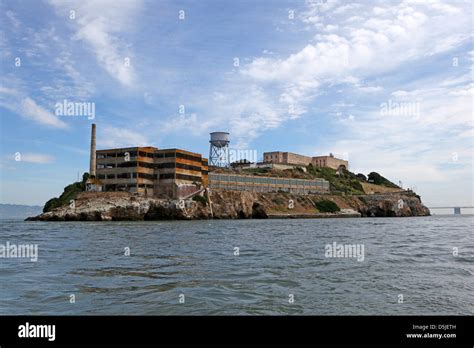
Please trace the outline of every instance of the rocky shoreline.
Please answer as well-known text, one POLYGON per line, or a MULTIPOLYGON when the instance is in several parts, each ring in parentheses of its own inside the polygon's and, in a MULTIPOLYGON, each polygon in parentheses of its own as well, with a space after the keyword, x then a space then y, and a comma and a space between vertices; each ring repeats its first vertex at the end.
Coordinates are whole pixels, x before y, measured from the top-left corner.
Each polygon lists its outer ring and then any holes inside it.
POLYGON ((295 218, 371 217, 395 217, 426 216, 430 215, 429 209, 422 204, 420 198, 410 191, 403 191, 395 193, 351 196, 331 195, 326 194, 316 195, 294 195, 287 193, 264 193, 236 191, 212 190, 207 197, 202 195, 200 199, 170 200, 136 196, 126 192, 81 192, 70 204, 36 216, 27 218, 26 221, 122 221, 145 220, 182 220, 205 219, 236 219, 295 218), (322 212, 317 210, 317 201, 333 201, 340 210, 332 212, 322 212))

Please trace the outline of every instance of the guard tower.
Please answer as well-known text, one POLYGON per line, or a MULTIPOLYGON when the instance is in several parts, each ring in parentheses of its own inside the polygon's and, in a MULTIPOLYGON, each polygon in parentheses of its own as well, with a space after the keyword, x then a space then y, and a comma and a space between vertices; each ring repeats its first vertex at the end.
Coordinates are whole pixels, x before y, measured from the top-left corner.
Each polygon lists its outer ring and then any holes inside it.
POLYGON ((225 167, 229 167, 229 133, 225 132, 211 132, 210 135, 210 147, 209 162, 209 166, 225 167))

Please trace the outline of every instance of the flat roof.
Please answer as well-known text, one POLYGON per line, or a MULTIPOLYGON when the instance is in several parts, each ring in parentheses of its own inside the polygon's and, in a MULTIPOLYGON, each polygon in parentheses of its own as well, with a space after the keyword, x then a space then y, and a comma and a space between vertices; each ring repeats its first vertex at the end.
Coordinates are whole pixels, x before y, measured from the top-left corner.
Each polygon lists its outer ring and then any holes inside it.
POLYGON ((203 159, 202 154, 185 150, 181 149, 175 148, 160 149, 152 146, 146 146, 140 147, 134 146, 136 147, 128 147, 116 148, 104 149, 96 150, 96 152, 111 152, 128 151, 133 150, 138 151, 142 150, 145 151, 149 151, 158 153, 163 152, 176 152, 193 155, 197 157, 201 157, 202 159, 207 161, 208 160, 204 158, 203 159))

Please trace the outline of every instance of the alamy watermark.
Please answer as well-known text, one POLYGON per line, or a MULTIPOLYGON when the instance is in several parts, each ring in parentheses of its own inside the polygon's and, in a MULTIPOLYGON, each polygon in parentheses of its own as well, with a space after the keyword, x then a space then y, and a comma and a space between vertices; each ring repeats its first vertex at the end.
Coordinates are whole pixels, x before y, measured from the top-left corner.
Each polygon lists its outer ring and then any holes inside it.
POLYGON ((356 258, 360 262, 364 261, 365 257, 365 248, 364 244, 340 244, 336 242, 331 243, 333 244, 326 244, 325 249, 325 258, 356 258))
POLYGON ((86 116, 90 120, 95 119, 95 102, 72 102, 65 99, 63 101, 55 104, 55 116, 86 116))
POLYGON ((228 155, 229 157, 229 162, 232 163, 253 163, 257 162, 258 157, 257 150, 245 149, 229 149, 228 155))
POLYGON ((36 262, 38 259, 38 244, 11 244, 8 240, 5 244, 0 244, 0 258, 29 258, 31 262, 36 262))
POLYGON ((400 102, 389 100, 380 104, 380 114, 383 116, 401 116, 412 117, 416 119, 420 117, 420 101, 406 102, 400 102))
POLYGON ((25 324, 18 327, 18 338, 46 338, 50 341, 55 341, 55 325, 45 325, 31 324, 27 321, 25 324))

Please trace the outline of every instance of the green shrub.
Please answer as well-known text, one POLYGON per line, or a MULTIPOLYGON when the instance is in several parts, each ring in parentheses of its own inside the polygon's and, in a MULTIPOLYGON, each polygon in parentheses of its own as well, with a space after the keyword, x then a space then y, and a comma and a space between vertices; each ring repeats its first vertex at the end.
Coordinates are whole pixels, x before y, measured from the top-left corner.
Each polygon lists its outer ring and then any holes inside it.
POLYGON ((192 200, 198 202, 205 204, 203 205, 207 204, 208 201, 206 196, 196 195, 192 197, 192 200))
POLYGON ((43 213, 50 211, 60 206, 60 202, 59 198, 55 197, 46 202, 43 209, 43 213))
POLYGON ((368 181, 377 185, 380 185, 393 188, 398 188, 400 187, 396 185, 376 172, 370 172, 368 176, 368 181))
POLYGON ((65 187, 62 194, 58 197, 55 197, 47 201, 44 206, 43 211, 44 213, 52 210, 59 207, 69 204, 71 200, 74 200, 77 196, 78 193, 85 191, 85 182, 89 176, 88 173, 84 173, 82 182, 76 182, 65 187))
POLYGON ((363 193, 363 188, 359 180, 353 179, 350 182, 350 186, 357 191, 362 191, 363 193))
POLYGON ((315 204, 317 208, 320 212, 329 213, 340 211, 340 209, 336 203, 332 201, 328 200, 320 200, 322 201, 317 201, 315 204))
POLYGON ((250 173, 254 173, 255 174, 259 173, 264 174, 269 172, 270 171, 266 168, 243 168, 243 171, 250 173))

